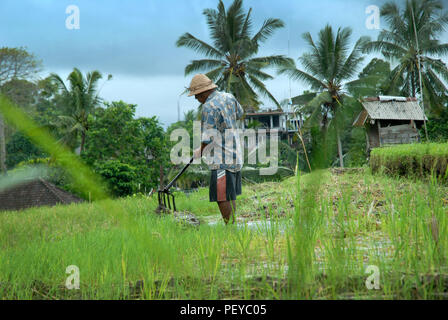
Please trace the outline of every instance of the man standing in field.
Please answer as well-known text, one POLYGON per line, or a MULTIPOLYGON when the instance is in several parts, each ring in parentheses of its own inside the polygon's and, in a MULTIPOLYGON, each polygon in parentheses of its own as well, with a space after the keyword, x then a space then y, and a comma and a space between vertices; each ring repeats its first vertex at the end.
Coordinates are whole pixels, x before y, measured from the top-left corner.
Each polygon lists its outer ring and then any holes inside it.
POLYGON ((201 125, 201 147, 194 151, 194 159, 202 158, 204 148, 207 148, 205 154, 209 155, 207 163, 211 172, 209 192, 209 197, 211 202, 217 202, 219 209, 226 225, 229 221, 231 215, 233 224, 235 220, 236 205, 235 201, 237 196, 241 194, 241 179, 242 155, 240 141, 237 124, 237 120, 241 118, 243 114, 243 110, 241 106, 232 94, 218 91, 215 83, 202 73, 194 76, 190 84, 189 90, 190 92, 189 96, 193 96, 202 104, 201 125))

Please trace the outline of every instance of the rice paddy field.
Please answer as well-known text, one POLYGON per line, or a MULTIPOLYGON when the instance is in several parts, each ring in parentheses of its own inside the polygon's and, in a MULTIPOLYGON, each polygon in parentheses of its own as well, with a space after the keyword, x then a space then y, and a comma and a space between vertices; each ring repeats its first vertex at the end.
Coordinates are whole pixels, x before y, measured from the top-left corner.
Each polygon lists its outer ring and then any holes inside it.
POLYGON ((330 169, 292 177, 280 182, 243 185, 243 195, 237 200, 237 224, 225 226, 215 203, 208 203, 208 189, 201 189, 192 193, 176 195, 177 207, 195 214, 201 222, 200 226, 194 227, 175 220, 172 215, 156 215, 157 197, 136 196, 122 199, 0 213, 0 298, 5 299, 334 299, 448 299, 448 233, 448 187, 434 179, 418 180, 390 177, 380 174, 372 175, 369 168, 354 169, 330 169), (79 289, 67 289, 67 266, 79 267, 79 289))
POLYGON ((381 171, 390 175, 398 175, 412 177, 421 177, 436 176, 439 180, 446 181, 448 176, 448 143, 416 143, 412 144, 393 145, 385 147, 373 149, 371 154, 370 163, 370 167, 374 173, 381 171))

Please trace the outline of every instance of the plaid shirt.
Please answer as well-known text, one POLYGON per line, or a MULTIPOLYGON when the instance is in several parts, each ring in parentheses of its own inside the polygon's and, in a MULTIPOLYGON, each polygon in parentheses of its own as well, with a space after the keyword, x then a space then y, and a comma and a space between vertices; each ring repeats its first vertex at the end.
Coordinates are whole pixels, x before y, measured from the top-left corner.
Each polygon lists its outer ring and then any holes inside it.
POLYGON ((204 152, 205 158, 210 170, 215 170, 219 169, 234 172, 240 171, 243 165, 240 139, 238 131, 239 131, 237 120, 241 118, 243 114, 243 110, 241 106, 233 95, 229 93, 221 92, 214 90, 209 96, 203 105, 201 121, 202 137, 201 142, 208 144, 204 152), (210 147, 210 151, 206 151, 210 147))

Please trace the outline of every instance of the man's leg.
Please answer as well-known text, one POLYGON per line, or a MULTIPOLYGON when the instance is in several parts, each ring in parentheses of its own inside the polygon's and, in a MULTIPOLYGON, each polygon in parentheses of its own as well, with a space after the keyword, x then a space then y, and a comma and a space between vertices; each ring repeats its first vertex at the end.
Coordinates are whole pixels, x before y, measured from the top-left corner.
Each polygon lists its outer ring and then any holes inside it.
POLYGON ((232 215, 232 224, 235 223, 236 203, 235 199, 238 194, 241 194, 241 186, 236 184, 241 183, 239 178, 234 174, 230 172, 223 170, 216 170, 212 172, 211 176, 210 189, 210 197, 211 201, 216 201, 220 210, 222 216, 225 223, 228 224, 228 223, 232 215), (226 200, 229 198, 233 200, 226 200))
POLYGON ((231 200, 233 201, 222 201, 218 202, 218 204, 220 211, 225 223, 228 224, 230 218, 232 215, 232 224, 236 223, 235 222, 235 218, 236 206, 235 200, 231 200))

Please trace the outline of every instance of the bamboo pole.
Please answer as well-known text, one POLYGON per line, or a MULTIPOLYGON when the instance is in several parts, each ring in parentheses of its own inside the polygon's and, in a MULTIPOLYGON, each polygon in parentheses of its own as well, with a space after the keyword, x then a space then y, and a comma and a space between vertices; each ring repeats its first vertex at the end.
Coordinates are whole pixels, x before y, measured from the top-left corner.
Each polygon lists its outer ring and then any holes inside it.
POLYGON ((306 159, 310 172, 312 171, 308 157, 306 148, 304 143, 303 136, 301 131, 300 126, 297 119, 297 115, 294 111, 294 115, 296 119, 296 123, 298 130, 298 135, 300 139, 301 140, 305 155, 306 159))

